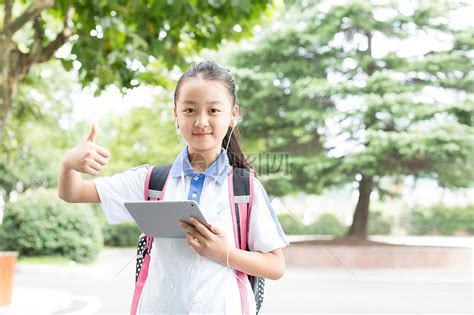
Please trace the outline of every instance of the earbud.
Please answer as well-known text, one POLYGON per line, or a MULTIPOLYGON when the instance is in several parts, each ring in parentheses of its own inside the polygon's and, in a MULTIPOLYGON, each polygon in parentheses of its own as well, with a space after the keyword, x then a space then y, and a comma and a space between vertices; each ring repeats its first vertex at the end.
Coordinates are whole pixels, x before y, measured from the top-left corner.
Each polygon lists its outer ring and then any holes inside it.
POLYGON ((237 124, 237 121, 235 117, 233 117, 231 121, 231 125, 230 126, 231 128, 235 128, 237 124))
POLYGON ((178 129, 179 129, 178 121, 176 117, 175 119, 175 128, 178 129))

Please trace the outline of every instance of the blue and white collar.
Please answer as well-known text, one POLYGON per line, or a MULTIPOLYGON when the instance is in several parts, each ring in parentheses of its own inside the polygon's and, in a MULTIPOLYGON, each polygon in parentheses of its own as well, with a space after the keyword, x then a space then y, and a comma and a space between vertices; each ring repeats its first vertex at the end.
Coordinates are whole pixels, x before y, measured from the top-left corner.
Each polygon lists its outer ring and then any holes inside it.
POLYGON ((223 148, 221 148, 221 152, 217 159, 202 173, 197 172, 192 169, 189 159, 188 150, 188 146, 186 146, 176 158, 173 163, 171 170, 171 175, 173 178, 180 177, 182 173, 187 176, 200 175, 204 175, 209 177, 222 184, 228 175, 231 170, 231 168, 227 154, 227 151, 223 148))

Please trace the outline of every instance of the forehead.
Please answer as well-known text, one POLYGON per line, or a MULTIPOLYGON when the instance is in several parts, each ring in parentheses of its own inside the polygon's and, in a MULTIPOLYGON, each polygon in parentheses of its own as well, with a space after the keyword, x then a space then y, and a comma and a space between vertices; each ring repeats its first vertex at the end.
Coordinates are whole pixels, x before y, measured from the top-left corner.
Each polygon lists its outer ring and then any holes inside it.
POLYGON ((225 85, 221 81, 215 80, 208 80, 198 77, 196 78, 189 78, 183 82, 180 88, 179 93, 178 103, 181 103, 185 101, 192 101, 201 104, 205 104, 216 101, 224 104, 228 104, 232 105, 232 99, 230 94, 228 90, 225 85))

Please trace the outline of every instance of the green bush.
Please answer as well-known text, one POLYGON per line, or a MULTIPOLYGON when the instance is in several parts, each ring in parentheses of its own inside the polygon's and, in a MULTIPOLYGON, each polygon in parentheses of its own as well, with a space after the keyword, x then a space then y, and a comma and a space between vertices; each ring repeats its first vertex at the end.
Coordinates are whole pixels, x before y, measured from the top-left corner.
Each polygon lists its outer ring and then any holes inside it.
POLYGON ((278 218, 281 225, 286 235, 287 234, 294 235, 305 234, 309 234, 306 226, 292 215, 287 213, 283 214, 278 215, 278 218))
POLYGON ((281 225, 286 234, 294 235, 313 234, 328 234, 337 236, 341 236, 345 234, 347 227, 340 222, 333 214, 326 213, 320 216, 318 220, 308 225, 305 225, 294 217, 293 215, 287 214, 281 214, 278 216, 281 225))
POLYGON ((342 236, 346 233, 347 227, 339 221, 335 215, 329 213, 325 213, 320 216, 316 221, 309 225, 308 229, 310 234, 327 234, 337 236, 342 236))
POLYGON ((368 224, 367 230, 369 235, 390 235, 393 224, 393 220, 390 219, 386 217, 384 217, 382 213, 378 211, 370 211, 369 215, 368 224))
POLYGON ((94 204, 93 207, 94 212, 101 225, 101 227, 104 239, 104 245, 108 246, 117 247, 134 247, 137 245, 139 237, 142 232, 137 224, 133 222, 129 222, 117 224, 109 224, 99 204, 94 204))
POLYGON ((55 190, 40 189, 33 192, 22 194, 16 203, 6 203, 3 223, 0 227, 0 250, 14 250, 25 256, 33 256, 54 255, 66 257, 79 262, 88 262, 94 259, 103 247, 103 238, 99 223, 90 206, 86 204, 68 204, 59 200, 55 190))
POLYGON ((402 224, 410 234, 419 235, 439 234, 446 235, 453 235, 455 232, 462 231, 472 235, 474 234, 474 203, 465 207, 447 207, 443 205, 437 205, 430 208, 414 208, 404 215, 402 219, 402 224))
POLYGON ((136 246, 138 242, 139 237, 142 232, 140 228, 136 223, 132 222, 125 222, 127 223, 113 224, 114 225, 105 223, 103 226, 104 240, 104 244, 108 246, 125 247, 136 246))

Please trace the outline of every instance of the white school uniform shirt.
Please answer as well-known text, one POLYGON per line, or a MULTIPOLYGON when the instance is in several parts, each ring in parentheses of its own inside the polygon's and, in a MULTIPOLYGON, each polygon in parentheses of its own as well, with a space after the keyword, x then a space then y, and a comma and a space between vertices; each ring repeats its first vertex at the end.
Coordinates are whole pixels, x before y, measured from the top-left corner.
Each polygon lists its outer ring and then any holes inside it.
MULTIPOLYGON (((138 314, 242 314, 239 290, 235 271, 195 253, 185 239, 155 238, 152 249, 148 277, 142 292, 138 308, 138 314)), ((209 223, 219 227, 223 230, 230 246, 235 247, 233 224, 230 210, 228 184, 228 175, 231 169, 226 150, 222 149, 220 155, 204 173, 197 173, 191 167, 188 156, 188 150, 186 146, 174 161, 163 200, 195 200, 209 223)), ((101 206, 109 223, 114 224, 134 220, 122 204, 127 201, 139 201, 144 199, 144 186, 148 165, 142 165, 108 177, 100 177, 93 180, 101 200, 101 206)), ((248 244, 250 250, 264 253, 288 246, 289 244, 261 183, 255 177, 254 182, 254 197, 249 221, 248 244)), ((255 299, 248 278, 245 278, 250 314, 255 314, 255 299)))

